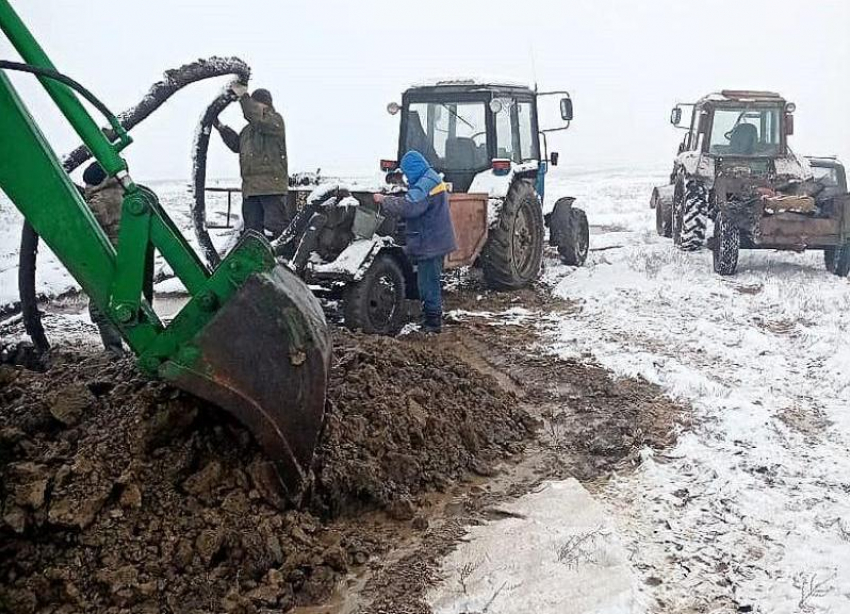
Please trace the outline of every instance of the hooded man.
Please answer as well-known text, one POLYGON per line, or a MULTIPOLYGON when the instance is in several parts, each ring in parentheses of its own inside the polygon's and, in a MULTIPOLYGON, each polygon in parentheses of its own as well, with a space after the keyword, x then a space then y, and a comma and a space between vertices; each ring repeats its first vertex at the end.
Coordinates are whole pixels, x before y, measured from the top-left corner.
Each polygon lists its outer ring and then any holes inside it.
POLYGON ((287 152, 284 120, 274 107, 271 92, 261 88, 248 95, 245 85, 235 83, 230 87, 239 101, 248 124, 239 134, 217 120, 213 123, 226 145, 235 153, 240 154, 240 166, 242 181, 242 206, 244 231, 252 230, 262 233, 267 231, 277 238, 292 220, 286 208, 286 197, 289 187, 287 152))
MULTIPOLYGON (((123 200, 123 189, 118 180, 108 176, 99 163, 95 162, 86 168, 83 174, 84 188, 84 197, 95 218, 114 247, 117 245, 123 200)), ((121 357, 124 353, 121 334, 115 326, 94 304, 89 302, 89 314, 92 321, 97 327, 105 350, 110 354, 116 357, 121 357)))
POLYGON ((420 152, 411 149, 402 159, 400 165, 409 187, 405 197, 393 197, 375 193, 374 200, 383 207, 384 212, 398 216, 405 220, 406 252, 416 266, 418 287, 424 315, 424 330, 429 333, 440 333, 442 326, 442 310, 441 277, 445 256, 458 248, 450 215, 448 187, 420 152))

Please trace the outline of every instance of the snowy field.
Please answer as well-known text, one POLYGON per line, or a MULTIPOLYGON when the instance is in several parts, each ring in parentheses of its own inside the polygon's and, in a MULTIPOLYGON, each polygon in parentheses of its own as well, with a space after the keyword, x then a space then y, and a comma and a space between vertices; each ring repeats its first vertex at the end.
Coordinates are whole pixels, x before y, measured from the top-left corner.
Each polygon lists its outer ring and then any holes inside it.
MULTIPOLYGON (((557 266, 546 269, 545 280, 555 294, 581 303, 581 312, 545 328, 551 351, 564 356, 590 355, 618 374, 645 377, 693 408, 693 422, 674 449, 647 459, 636 472, 617 477, 597 492, 591 518, 572 512, 565 497, 575 489, 566 483, 516 503, 515 509, 527 519, 523 526, 500 524, 473 529, 468 548, 496 549, 492 567, 478 569, 470 578, 470 596, 434 594, 435 611, 450 613, 482 608, 509 577, 525 569, 550 580, 535 583, 535 612, 562 612, 565 598, 581 612, 619 612, 673 614, 744 612, 779 614, 802 612, 850 613, 850 281, 826 273, 820 253, 742 252, 738 276, 724 279, 713 274, 708 251, 685 254, 654 234, 654 213, 647 207, 651 187, 664 182, 666 168, 655 171, 573 172, 550 183, 548 202, 564 195, 577 196, 592 225, 592 249, 587 266, 580 269, 557 266), (530 564, 534 552, 551 551, 553 542, 599 521, 606 529, 604 568, 596 562, 559 572, 530 564), (514 558, 502 552, 512 531, 526 540, 514 558), (582 586, 584 602, 566 585, 582 586)), ((17 251, 21 217, 0 196, 0 305, 17 300, 17 251)), ((41 252, 37 281, 41 292, 52 297, 76 286, 49 252, 41 252)), ((185 183, 152 184, 182 229, 189 229, 190 194, 185 183)), ((462 566, 468 553, 462 549, 445 562, 446 569, 462 566)), ((509 604, 506 593, 486 611, 496 613, 509 604)), ((223 222, 224 204, 212 204, 212 219, 223 222)), ((219 246, 233 239, 233 230, 215 234, 219 246)))
MULTIPOLYGON (((17 281, 18 261, 22 216, 4 195, 0 192, 0 309, 19 300, 17 281)), ((190 185, 186 182, 171 181, 147 183, 157 194, 169 213, 192 245, 197 248, 192 228, 190 214, 193 198, 190 185)), ((39 252, 36 282, 37 293, 41 296, 52 298, 79 287, 51 251, 41 241, 39 252)), ((226 195, 218 193, 207 195, 208 224, 223 226, 227 224, 227 206, 226 195)), ((210 230, 214 244, 222 250, 236 237, 235 229, 210 230)), ((234 195, 231 221, 237 228, 240 223, 240 196, 234 195)), ((157 287, 157 291, 164 292, 182 289, 177 280, 170 280, 157 287)), ((239 184, 234 180, 211 184, 231 187, 239 184)), ((167 272, 163 261, 159 259, 157 263, 157 273, 167 272)))
POLYGON ((616 479, 601 492, 604 506, 618 527, 636 573, 637 611, 673 613, 740 611, 779 614, 798 612, 850 612, 850 281, 826 273, 821 253, 742 252, 738 276, 724 279, 713 273, 709 251, 685 254, 654 234, 654 216, 647 204, 652 185, 665 182, 663 171, 656 176, 626 172, 618 174, 581 174, 550 187, 553 195, 577 195, 595 229, 591 240, 594 251, 583 269, 554 268, 545 275, 557 295, 582 302, 581 314, 562 321, 551 339, 552 351, 573 356, 587 352, 618 374, 644 377, 693 407, 694 424, 669 453, 648 460, 635 474, 616 479))

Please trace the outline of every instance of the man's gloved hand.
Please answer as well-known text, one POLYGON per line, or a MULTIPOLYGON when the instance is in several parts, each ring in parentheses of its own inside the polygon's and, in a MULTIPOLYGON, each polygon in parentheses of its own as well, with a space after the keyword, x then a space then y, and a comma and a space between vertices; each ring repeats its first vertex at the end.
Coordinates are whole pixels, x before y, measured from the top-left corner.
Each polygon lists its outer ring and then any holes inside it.
POLYGON ((379 193, 375 193, 373 196, 373 200, 376 204, 381 205, 383 205, 385 198, 386 198, 384 194, 379 193))
POLYGON ((248 93, 248 87, 238 81, 234 81, 230 86, 231 92, 236 96, 237 100, 240 99, 248 93))

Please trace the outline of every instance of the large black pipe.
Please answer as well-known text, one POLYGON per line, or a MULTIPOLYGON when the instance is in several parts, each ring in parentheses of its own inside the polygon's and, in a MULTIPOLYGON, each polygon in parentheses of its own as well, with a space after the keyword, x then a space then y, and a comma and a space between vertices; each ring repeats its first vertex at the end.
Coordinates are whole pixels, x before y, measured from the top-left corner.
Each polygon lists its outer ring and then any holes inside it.
POLYGON ((208 265, 212 268, 217 267, 220 262, 220 257, 212 242, 206 226, 206 184, 208 151, 210 138, 214 123, 220 114, 229 104, 235 100, 235 96, 228 90, 217 97, 207 108, 200 121, 196 131, 193 153, 193 190, 192 221, 196 237, 204 258, 208 265))
MULTIPOLYGON (((139 103, 118 116, 119 122, 125 130, 129 131, 146 119, 177 92, 189 85, 204 80, 229 75, 236 76, 242 83, 248 83, 250 76, 250 67, 238 58, 213 58, 200 60, 166 72, 162 80, 154 84, 139 103)), ((26 331, 39 351, 49 350, 49 343, 41 320, 35 288, 35 277, 39 236, 28 223, 24 223, 22 230, 18 282, 23 320, 26 331)), ((218 257, 205 229, 205 211, 200 212, 202 233, 198 231, 198 193, 203 200, 205 191, 206 167, 209 132, 202 139, 200 130, 196 138, 194 156, 195 207, 193 207, 193 219, 200 244, 208 263, 212 266, 218 263, 218 257)), ((71 173, 92 158, 91 152, 84 146, 80 146, 65 157, 63 163, 64 171, 71 173)), ((209 121, 208 130, 215 118, 235 98, 226 91, 209 106, 202 119, 201 126, 205 124, 210 113, 216 113, 209 121)))

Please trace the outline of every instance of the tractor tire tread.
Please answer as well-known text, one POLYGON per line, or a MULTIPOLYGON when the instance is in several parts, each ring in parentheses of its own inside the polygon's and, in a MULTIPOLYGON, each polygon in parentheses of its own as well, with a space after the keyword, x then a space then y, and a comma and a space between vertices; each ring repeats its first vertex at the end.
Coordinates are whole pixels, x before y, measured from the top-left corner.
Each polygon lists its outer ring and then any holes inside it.
POLYGON ((522 288, 536 279, 539 274, 542 260, 545 227, 540 200, 533 186, 528 180, 519 179, 512 186, 502 206, 497 224, 490 229, 489 236, 481 257, 485 280, 489 286, 498 289, 510 290, 522 288), (536 247, 533 261, 529 269, 534 271, 522 274, 512 261, 512 235, 514 221, 523 205, 530 206, 532 213, 531 217, 533 237, 536 247))
POLYGON ((714 271, 718 274, 724 276, 730 276, 736 274, 740 247, 740 230, 735 226, 728 223, 722 214, 717 217, 715 229, 715 236, 713 254, 713 261, 714 271))
POLYGON ((361 280, 349 284, 345 291, 343 299, 343 315, 345 327, 351 330, 358 330, 367 334, 394 335, 401 331, 405 322, 403 303, 406 295, 405 288, 405 276, 401 267, 394 256, 386 253, 380 253, 375 259, 361 280), (371 322, 368 312, 369 303, 372 285, 384 271, 393 276, 398 288, 396 309, 390 321, 386 323, 379 323, 371 322))
POLYGON ((565 265, 578 267, 583 265, 587 258, 589 246, 589 226, 586 214, 582 209, 576 208, 571 208, 570 213, 570 219, 568 232, 564 233, 563 241, 558 247, 559 255, 562 261, 565 265))
POLYGON ((697 181, 692 180, 687 182, 684 192, 680 244, 680 248, 685 251, 695 251, 701 248, 705 243, 707 222, 708 200, 707 190, 703 184, 697 181))

